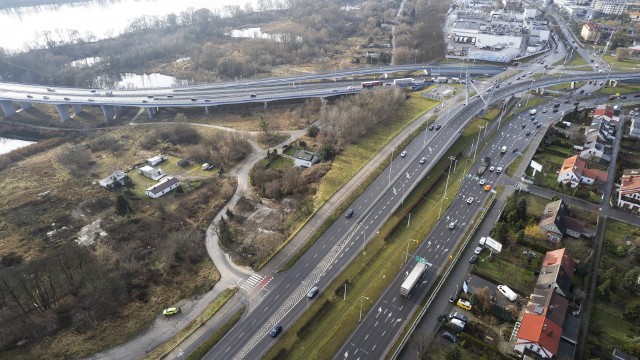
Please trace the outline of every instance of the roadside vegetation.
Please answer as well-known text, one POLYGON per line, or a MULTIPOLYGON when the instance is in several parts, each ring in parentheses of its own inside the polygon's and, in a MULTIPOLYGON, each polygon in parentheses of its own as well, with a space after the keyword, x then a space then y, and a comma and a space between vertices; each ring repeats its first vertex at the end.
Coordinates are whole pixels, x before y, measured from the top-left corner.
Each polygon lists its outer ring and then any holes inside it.
POLYGON ((33 155, 25 157, 8 154, 0 157, 6 169, 0 171, 0 229, 3 239, 0 247, 0 307, 0 346, 5 357, 54 358, 80 357, 123 342, 143 329, 166 308, 182 299, 210 290, 220 276, 206 255, 205 230, 214 216, 236 189, 235 179, 217 175, 218 171, 203 171, 196 159, 183 168, 174 164, 209 144, 207 162, 219 158, 222 166, 230 168, 246 154, 242 139, 213 130, 195 130, 185 125, 162 127, 140 127, 110 131, 98 131, 49 148, 47 141, 32 146, 48 148, 43 152, 34 150, 33 155), (181 181, 180 188, 158 199, 150 199, 142 192, 148 183, 142 181, 137 169, 145 159, 160 153, 166 154, 167 160, 157 166, 181 181), (115 170, 128 171, 130 181, 110 192, 96 184, 115 170))
POLYGON ((637 330, 640 325, 640 301, 637 297, 640 293, 640 285, 638 281, 640 274, 640 254, 637 250, 640 246, 640 230, 636 227, 617 221, 609 219, 606 225, 603 253, 598 272, 598 278, 595 305, 591 314, 591 323, 589 327, 588 346, 591 355, 604 358, 610 354, 615 346, 635 356, 640 356, 640 341, 637 330))

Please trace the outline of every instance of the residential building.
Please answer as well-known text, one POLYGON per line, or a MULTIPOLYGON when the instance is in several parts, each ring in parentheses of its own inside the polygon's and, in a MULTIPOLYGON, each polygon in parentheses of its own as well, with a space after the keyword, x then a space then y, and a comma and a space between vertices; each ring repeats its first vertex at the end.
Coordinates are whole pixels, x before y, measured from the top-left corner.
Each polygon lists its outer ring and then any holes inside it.
POLYGON ((585 224, 584 222, 569 216, 569 211, 561 199, 556 201, 548 203, 545 208, 540 220, 539 226, 546 236, 549 241, 556 242, 561 241, 565 234, 578 239, 585 231, 585 224))
POLYGON ((634 356, 623 351, 617 348, 615 348, 612 355, 612 360, 638 360, 638 357, 634 356))
POLYGON ((179 180, 174 177, 167 177, 162 180, 156 184, 146 189, 145 192, 149 197, 154 198, 158 198, 178 187, 180 185, 179 180))
POLYGON ((107 189, 111 189, 116 186, 116 182, 117 183, 121 185, 125 185, 126 179, 128 176, 127 174, 119 170, 112 173, 112 174, 105 178, 100 180, 99 182, 100 186, 101 186, 107 189))
POLYGON ((630 20, 635 21, 640 21, 640 1, 636 0, 637 1, 631 1, 627 3, 627 13, 629 16, 630 20))
POLYGON ((573 258, 566 248, 562 248, 557 250, 547 252, 541 266, 540 274, 537 279, 536 288, 545 288, 554 289, 555 292, 565 297, 571 296, 573 289, 572 282, 573 274, 576 268, 576 264, 573 258))
POLYGON ((608 162, 611 158, 613 144, 615 137, 615 128, 612 123, 618 124, 619 116, 608 116, 612 113, 607 109, 603 109, 599 112, 603 114, 595 116, 595 112, 590 126, 585 129, 585 142, 580 157, 584 159, 598 158, 608 162))
POLYGON ((597 23, 596 23, 592 21, 587 21, 582 27, 581 34, 580 34, 584 41, 596 41, 598 37, 598 28, 597 23))
POLYGON ((579 155, 575 155, 564 160, 558 175, 557 181, 563 183, 563 184, 570 183, 571 188, 574 188, 581 183, 589 185, 593 185, 597 181, 603 183, 607 181, 607 172, 602 170, 586 168, 586 162, 577 156, 579 155))
POLYGON ((592 4, 594 11, 598 11, 608 15, 619 15, 626 11, 627 5, 627 0, 594 0, 592 4))
POLYGON ((640 118, 638 115, 635 115, 631 116, 631 124, 629 134, 631 137, 640 138, 640 118))
POLYGON ((522 322, 517 335, 514 350, 525 355, 533 353, 532 358, 540 357, 543 359, 551 359, 557 354, 562 332, 562 328, 544 316, 531 313, 525 313, 523 317, 522 322))
POLYGON ((546 253, 535 288, 530 297, 521 320, 515 325, 518 330, 514 350, 532 358, 552 359, 558 355, 560 344, 562 339, 569 343, 575 344, 576 340, 575 333, 573 337, 570 330, 565 337, 563 326, 565 322, 569 306, 566 296, 571 294, 571 284, 575 263, 573 259, 566 249, 560 249, 546 253))
POLYGON ((139 173, 144 176, 152 179, 157 181, 166 175, 161 169, 152 167, 147 165, 145 165, 139 169, 139 173))
POLYGON ((161 155, 159 155, 146 159, 146 163, 150 166, 154 166, 162 162, 167 159, 165 156, 161 155))
POLYGON ((302 167, 307 168, 320 161, 319 157, 315 153, 304 150, 299 150, 294 156, 294 165, 298 167, 302 167))
POLYGON ((640 211, 640 169, 625 169, 621 178, 621 183, 619 188, 617 205, 618 207, 627 209, 640 211))

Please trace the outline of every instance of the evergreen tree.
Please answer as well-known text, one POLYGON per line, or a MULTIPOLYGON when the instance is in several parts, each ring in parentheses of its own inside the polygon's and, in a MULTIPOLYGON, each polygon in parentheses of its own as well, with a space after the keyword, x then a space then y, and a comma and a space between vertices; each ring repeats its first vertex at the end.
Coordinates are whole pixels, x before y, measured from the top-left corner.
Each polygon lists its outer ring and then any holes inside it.
POLYGON ((116 199, 115 210, 116 214, 120 216, 130 215, 132 213, 132 209, 126 198, 121 194, 119 194, 116 199))

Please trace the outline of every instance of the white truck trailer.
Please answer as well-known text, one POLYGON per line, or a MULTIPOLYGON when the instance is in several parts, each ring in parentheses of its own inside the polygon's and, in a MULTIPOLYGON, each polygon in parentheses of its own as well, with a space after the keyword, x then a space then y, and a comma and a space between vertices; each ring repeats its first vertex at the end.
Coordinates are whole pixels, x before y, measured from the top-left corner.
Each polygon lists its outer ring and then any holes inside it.
POLYGON ((423 275, 426 269, 427 265, 423 263, 418 262, 407 277, 402 284, 401 289, 401 294, 406 297, 410 297, 411 292, 420 279, 423 275))

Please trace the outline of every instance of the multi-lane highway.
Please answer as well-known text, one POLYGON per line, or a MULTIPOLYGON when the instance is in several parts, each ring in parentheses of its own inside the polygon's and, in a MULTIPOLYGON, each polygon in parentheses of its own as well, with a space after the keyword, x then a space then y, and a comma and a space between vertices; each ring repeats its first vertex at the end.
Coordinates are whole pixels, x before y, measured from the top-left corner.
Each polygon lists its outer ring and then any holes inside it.
MULTIPOLYGON (((439 131, 427 131, 419 136, 406 148, 407 154, 404 158, 397 156, 393 162, 353 204, 355 215, 349 219, 340 217, 289 271, 274 278, 261 301, 206 357, 210 359, 257 358, 266 351, 274 340, 266 334, 277 324, 283 325, 285 329, 305 310, 305 303, 301 301, 312 286, 318 286, 322 289, 334 279, 353 257, 357 255, 368 238, 391 215, 402 199, 419 180, 426 175, 431 167, 457 137, 467 121, 480 111, 484 105, 480 98, 475 98, 466 106, 459 106, 451 111, 446 120, 437 120, 444 127, 439 131), (418 164, 421 156, 427 159, 425 164, 418 164)), ((448 215, 456 224, 451 234, 461 234, 473 214, 474 206, 479 206, 484 194, 479 194, 472 204, 462 203, 466 207, 448 215)), ((498 100, 529 89, 531 80, 510 85, 506 85, 494 91, 493 99, 498 100)), ((598 78, 604 80, 603 74, 545 78, 535 80, 536 86, 545 86, 572 80, 579 81, 598 78)), ((388 332, 377 338, 377 351, 385 352, 394 334, 388 332)), ((612 74, 615 78, 640 78, 640 73, 612 74)), ((446 230, 440 223, 433 234, 446 230)), ((442 241, 438 250, 451 250, 453 245, 445 248, 442 241)), ((404 311, 412 312, 414 306, 404 306, 404 311)), ((456 206, 456 201, 465 201, 467 195, 463 195, 465 199, 457 198, 452 208, 456 206)), ((445 255, 439 254, 436 259, 444 259, 445 255)), ((419 296, 415 296, 410 302, 418 301, 419 296)), ((467 184, 463 189, 474 189, 467 184)), ((354 335, 354 339, 359 338, 358 331, 354 335)), ((399 155, 401 148, 393 155, 399 155)))

